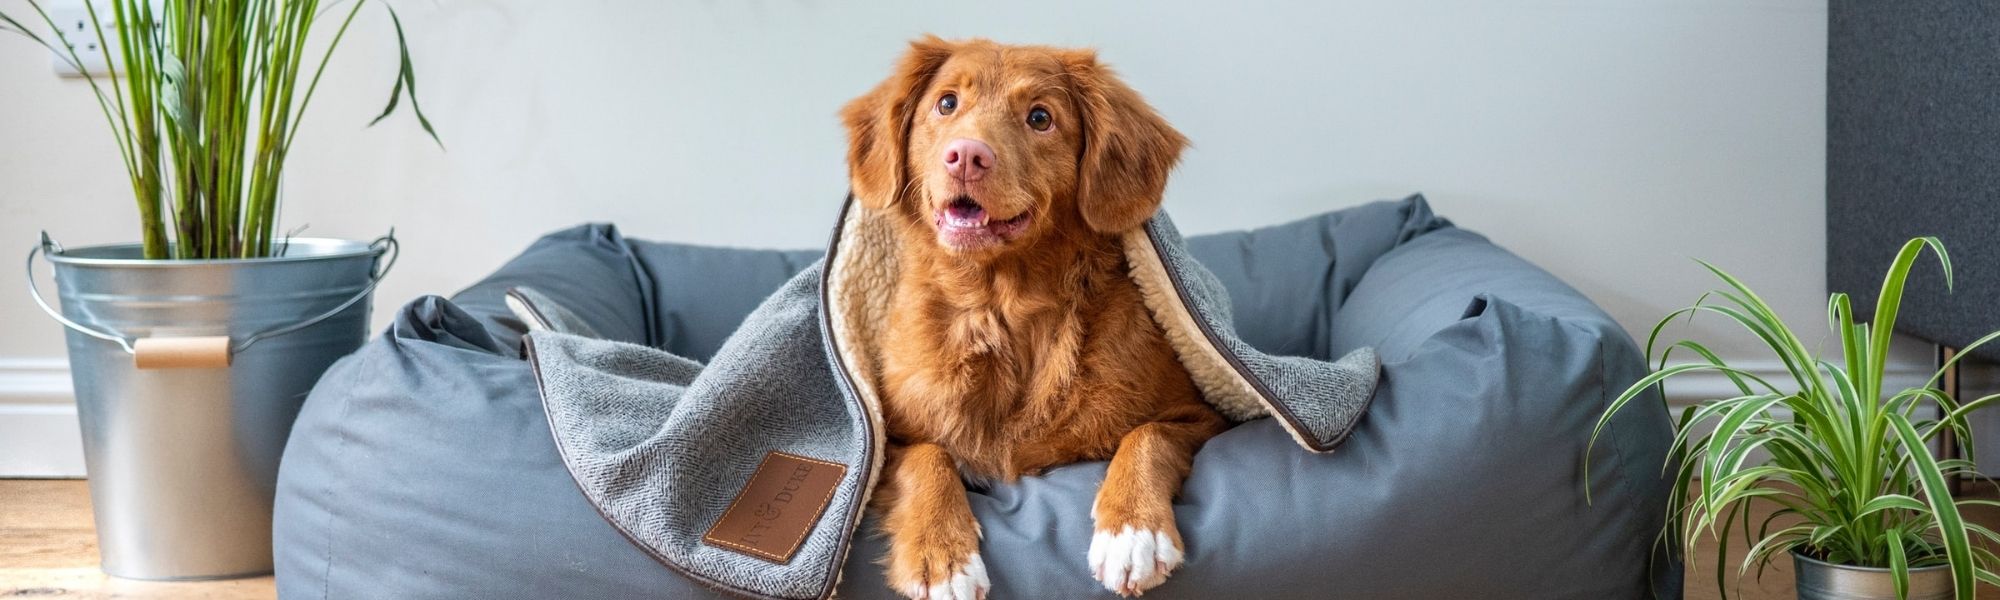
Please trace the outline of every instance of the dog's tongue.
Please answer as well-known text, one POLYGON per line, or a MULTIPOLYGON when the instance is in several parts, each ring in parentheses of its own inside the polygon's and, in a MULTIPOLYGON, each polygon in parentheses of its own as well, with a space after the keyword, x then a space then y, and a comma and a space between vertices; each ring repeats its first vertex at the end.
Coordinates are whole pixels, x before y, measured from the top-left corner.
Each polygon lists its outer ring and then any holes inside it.
POLYGON ((987 220, 986 213, 980 205, 970 199, 960 198, 951 203, 945 212, 945 219, 948 225, 956 227, 985 227, 987 220))

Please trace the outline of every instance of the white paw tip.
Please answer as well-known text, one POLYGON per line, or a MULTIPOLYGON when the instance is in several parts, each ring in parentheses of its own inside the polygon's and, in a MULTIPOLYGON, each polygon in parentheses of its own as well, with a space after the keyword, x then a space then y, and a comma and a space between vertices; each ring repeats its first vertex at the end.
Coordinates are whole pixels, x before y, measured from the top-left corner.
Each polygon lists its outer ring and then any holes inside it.
POLYGON ((905 595, 913 599, 930 600, 982 600, 990 589, 991 585, 981 556, 976 553, 969 556, 966 564, 946 580, 931 585, 927 588, 917 584, 910 584, 902 590, 905 595))
POLYGON ((1093 575, 1110 591, 1127 596, 1136 596, 1162 583, 1172 571, 1183 562, 1183 553, 1166 532, 1149 529, 1136 529, 1128 525, 1118 532, 1099 530, 1094 534, 1088 557, 1093 575))

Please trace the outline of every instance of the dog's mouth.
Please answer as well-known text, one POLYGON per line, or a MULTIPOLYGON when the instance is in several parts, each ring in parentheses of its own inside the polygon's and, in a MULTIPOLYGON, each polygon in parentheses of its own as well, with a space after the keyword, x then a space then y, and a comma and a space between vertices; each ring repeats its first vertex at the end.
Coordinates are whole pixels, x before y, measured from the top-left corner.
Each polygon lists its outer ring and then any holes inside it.
POLYGON ((940 242, 956 250, 968 250, 1000 245, 1020 237, 1026 230, 1032 216, 1032 212, 1024 212, 1007 219, 994 219, 978 202, 967 196, 960 196, 936 212, 934 219, 940 242))

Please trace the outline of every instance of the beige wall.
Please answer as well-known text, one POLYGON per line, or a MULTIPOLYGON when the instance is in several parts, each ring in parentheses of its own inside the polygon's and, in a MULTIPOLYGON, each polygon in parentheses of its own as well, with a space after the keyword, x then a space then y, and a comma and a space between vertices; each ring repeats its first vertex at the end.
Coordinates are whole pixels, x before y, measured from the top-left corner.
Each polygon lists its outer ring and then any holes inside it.
MULTIPOLYGON (((1273 3, 979 3, 647 2, 397 1, 412 38, 424 100, 449 149, 434 148, 406 114, 366 130, 393 75, 393 38, 384 12, 367 10, 328 76, 291 161, 283 222, 317 235, 371 237, 395 226, 405 243, 406 258, 378 295, 376 320, 416 294, 451 293, 493 268, 541 232, 588 220, 617 221, 631 236, 736 245, 802 247, 819 245, 844 190, 843 135, 833 115, 840 104, 880 79, 904 40, 923 32, 1095 47, 1195 142, 1167 194, 1181 227, 1196 233, 1272 223, 1378 198, 1425 191, 1440 212, 1553 270, 1637 331, 1712 285, 1689 257, 1709 258, 1755 284, 1801 328, 1823 322, 1825 4, 1815 0, 1590 0, 1273 3)), ((40 229, 71 245, 129 240, 135 222, 114 152, 82 84, 50 75, 46 54, 23 40, 0 40, 0 251, 25 252, 40 229)), ((1 278, 0 323, 0 365, 48 365, 63 352, 58 327, 35 313, 13 278, 1 278)), ((1717 343, 1731 357, 1757 357, 1750 344, 1717 343)), ((0 8, 20 12, 24 0, 0 0, 0 8)))

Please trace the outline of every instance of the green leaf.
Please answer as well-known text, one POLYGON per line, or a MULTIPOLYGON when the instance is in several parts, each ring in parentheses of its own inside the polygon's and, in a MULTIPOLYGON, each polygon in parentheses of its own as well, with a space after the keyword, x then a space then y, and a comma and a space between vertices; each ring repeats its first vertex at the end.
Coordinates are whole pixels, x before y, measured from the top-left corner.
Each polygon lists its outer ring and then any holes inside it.
POLYGON ((1884 370, 1906 280, 1915 260, 1926 246, 1932 248, 1941 262, 1948 291, 1952 286, 1952 275, 1950 259, 1942 243, 1937 238, 1928 236, 1909 240, 1898 253, 1886 275, 1878 297, 1872 328, 1875 333, 1872 337, 1869 352, 1869 371, 1875 385, 1870 391, 1872 396, 1879 396, 1880 377, 1884 370))
POLYGON ((2000 542, 2000 532, 1997 532, 1975 523, 1968 521, 1966 523, 1967 531, 1993 541, 2000 542))
POLYGON ((2000 394, 1987 396, 1965 403, 1948 413, 1941 423, 1928 428, 1923 437, 1928 439, 1936 435, 1943 423, 1962 422, 1966 415, 1977 409, 2000 400, 2000 394))
POLYGON ((1803 345, 1773 309, 1745 284, 1734 276, 1706 261, 1696 261, 1732 288, 1741 293, 1741 297, 1724 292, 1716 292, 1741 306, 1759 323, 1770 332, 1775 341, 1766 341, 1792 369, 1802 384, 1813 384, 1816 388, 1817 381, 1799 372, 1810 371, 1810 358, 1803 345))
POLYGON ((405 83, 407 79, 399 69, 385 107, 379 114, 368 123, 371 128, 394 113, 400 102, 405 83))
POLYGON ((1809 544, 1814 546, 1823 545, 1828 538, 1845 530, 1847 526, 1843 524, 1837 525, 1824 525, 1816 526, 1808 540, 1809 544))
POLYGON ((1899 414, 1889 413, 1887 417, 1904 450, 1911 459, 1912 467, 1923 487, 1939 535, 1944 542, 1959 600, 1973 600, 1975 593, 1972 555, 1966 525, 1952 499, 1948 486, 1929 453, 1929 449, 1906 418, 1899 414))
POLYGON ((2000 575, 1997 575, 1991 571, 1984 569, 1978 569, 1976 576, 1979 581, 1995 586, 2000 586, 2000 575))
POLYGON ((1778 531, 1758 541, 1747 551, 1738 573, 1747 573, 1750 567, 1758 561, 1767 559, 1776 553, 1795 549, 1805 541, 1805 537, 1811 533, 1812 527, 1807 525, 1798 525, 1778 531))
MULTIPOLYGON (((1738 504, 1729 504, 1726 509, 1726 513, 1721 520, 1726 524, 1717 532, 1717 546, 1723 548, 1729 547, 1730 529, 1726 523, 1737 516, 1737 512, 1744 508, 1738 504)), ((1715 566, 1715 576, 1718 589, 1725 589, 1728 581, 1723 560, 1717 559, 1715 566)), ((1727 600, 1727 592, 1722 594, 1722 600, 1727 600)), ((1745 516, 1749 511, 1742 511, 1745 516)))
POLYGON ((411 108, 422 128, 441 149, 444 147, 434 128, 422 110, 417 96, 416 81, 404 31, 400 18, 392 7, 388 7, 397 36, 400 59, 399 73, 387 105, 381 114, 370 122, 371 126, 393 113, 403 90, 407 88, 411 108))
POLYGON ((1902 510, 1921 511, 1925 509, 1926 505, 1912 497, 1900 494, 1887 494, 1871 500, 1862 506, 1860 510, 1853 516, 1856 520, 1880 511, 1889 510, 1902 510))
POLYGON ((1890 566, 1896 597, 1900 600, 1908 599, 1909 569, 1909 564, 1904 552, 1904 542, 1901 534, 1897 531, 1884 532, 1882 540, 1890 558, 1890 566))
POLYGON ((1925 387, 1937 387, 1940 381, 1946 373, 1962 359, 1976 349, 2000 338, 2000 330, 1988 334, 1963 347, 1935 371, 1932 377, 1926 382, 1925 387))
MULTIPOLYGON (((1735 436, 1738 430, 1752 417, 1761 414, 1772 405, 1778 403, 1782 398, 1764 398, 1759 400, 1740 405, 1729 411, 1711 434, 1707 446, 1706 453, 1710 458, 1708 467, 1704 472, 1704 481, 1716 481, 1720 479, 1722 462, 1726 455, 1722 452, 1725 447, 1735 436)), ((1709 486, 1704 485, 1705 495, 1709 486)))
POLYGON ((1862 373, 1862 365, 1866 364, 1865 359, 1865 347, 1853 320, 1851 300, 1846 293, 1834 293, 1829 295, 1829 325, 1835 333, 1841 336, 1843 356, 1849 373, 1862 373))

